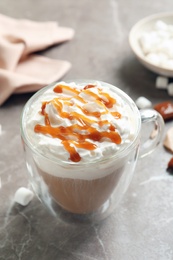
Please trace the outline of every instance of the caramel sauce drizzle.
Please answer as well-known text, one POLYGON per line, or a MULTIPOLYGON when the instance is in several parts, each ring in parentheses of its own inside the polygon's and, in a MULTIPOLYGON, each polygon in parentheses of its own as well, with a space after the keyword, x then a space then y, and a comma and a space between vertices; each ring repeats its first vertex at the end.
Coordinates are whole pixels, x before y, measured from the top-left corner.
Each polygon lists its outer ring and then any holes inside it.
POLYGON ((110 113, 117 119, 121 118, 121 114, 117 111, 113 112, 109 112, 108 108, 112 108, 117 101, 107 93, 102 92, 100 88, 98 91, 99 95, 98 95, 89 90, 96 86, 91 84, 87 85, 81 90, 73 89, 71 87, 64 85, 57 85, 54 89, 54 93, 63 93, 63 89, 73 95, 72 98, 76 99, 85 104, 87 102, 81 97, 78 95, 82 92, 93 97, 93 98, 98 104, 104 108, 104 112, 92 112, 77 105, 82 113, 79 113, 74 111, 70 113, 63 111, 63 103, 71 107, 74 103, 70 102, 71 98, 61 97, 55 98, 50 101, 46 101, 42 103, 40 114, 44 117, 44 121, 45 125, 41 125, 39 124, 35 125, 34 131, 37 133, 41 133, 45 135, 49 135, 53 137, 61 140, 64 147, 68 152, 70 156, 70 160, 74 162, 78 162, 82 159, 79 154, 75 148, 80 148, 88 150, 94 150, 98 147, 91 141, 103 142, 105 138, 110 139, 113 143, 120 144, 121 142, 121 138, 116 129, 108 120, 101 120, 101 115, 106 113, 110 113), (46 112, 46 107, 50 102, 54 107, 61 118, 65 118, 71 121, 75 119, 80 123, 78 124, 73 124, 70 126, 65 127, 61 126, 55 127, 51 126, 49 115, 46 112), (92 126, 95 122, 101 127, 105 125, 105 124, 109 125, 109 130, 101 132, 92 126))
POLYGON ((78 95, 78 94, 81 92, 77 90, 70 87, 71 86, 61 85, 60 84, 58 85, 54 88, 54 92, 57 93, 63 93, 63 90, 65 90, 74 94, 78 95))

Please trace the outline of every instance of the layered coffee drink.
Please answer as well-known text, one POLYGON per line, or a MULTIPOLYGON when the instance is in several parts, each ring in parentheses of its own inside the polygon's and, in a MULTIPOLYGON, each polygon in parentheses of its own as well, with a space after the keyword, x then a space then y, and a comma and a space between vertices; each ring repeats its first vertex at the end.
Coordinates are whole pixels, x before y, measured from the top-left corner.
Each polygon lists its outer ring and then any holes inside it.
POLYGON ((84 214, 93 212, 105 204, 119 184, 128 160, 126 150, 133 142, 137 133, 137 124, 133 116, 133 111, 124 99, 112 88, 104 85, 104 83, 94 81, 87 83, 83 82, 79 83, 70 83, 60 82, 46 88, 37 97, 30 105, 25 113, 24 131, 28 141, 32 144, 34 162, 39 176, 45 184, 52 199, 62 208, 72 213, 84 214))

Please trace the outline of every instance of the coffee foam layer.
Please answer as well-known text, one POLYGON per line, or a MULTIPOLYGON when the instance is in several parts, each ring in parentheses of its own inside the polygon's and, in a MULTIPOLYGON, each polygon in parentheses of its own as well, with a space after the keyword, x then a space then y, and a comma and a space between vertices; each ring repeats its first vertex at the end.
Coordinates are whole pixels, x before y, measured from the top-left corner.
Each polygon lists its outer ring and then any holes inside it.
POLYGON ((123 169, 125 165, 128 161, 128 155, 127 155, 116 162, 113 160, 109 160, 106 162, 102 162, 91 164, 93 165, 87 164, 83 165, 75 164, 60 165, 57 163, 44 158, 38 155, 34 155, 34 160, 37 166, 38 171, 40 170, 43 172, 56 177, 67 179, 71 179, 86 180, 91 181, 89 180, 99 179, 105 177, 110 174, 118 172, 123 169))

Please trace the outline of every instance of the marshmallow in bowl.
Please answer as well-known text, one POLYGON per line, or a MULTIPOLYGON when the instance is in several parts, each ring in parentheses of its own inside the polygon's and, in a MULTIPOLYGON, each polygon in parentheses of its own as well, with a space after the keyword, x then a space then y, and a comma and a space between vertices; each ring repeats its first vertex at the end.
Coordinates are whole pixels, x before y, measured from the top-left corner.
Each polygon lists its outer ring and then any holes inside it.
POLYGON ((173 69, 173 25, 166 24, 166 23, 160 20, 157 20, 152 29, 141 34, 140 38, 139 39, 139 43, 141 47, 143 53, 146 59, 153 64, 157 66, 159 66, 166 69, 173 69))

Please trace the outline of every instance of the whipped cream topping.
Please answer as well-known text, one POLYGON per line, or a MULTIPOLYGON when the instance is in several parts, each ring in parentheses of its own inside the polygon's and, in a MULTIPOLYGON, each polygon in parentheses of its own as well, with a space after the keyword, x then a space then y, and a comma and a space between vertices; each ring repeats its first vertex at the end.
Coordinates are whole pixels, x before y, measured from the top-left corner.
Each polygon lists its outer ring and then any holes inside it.
POLYGON ((114 154, 128 145, 134 138, 136 129, 134 128, 133 114, 128 105, 111 89, 103 85, 99 82, 88 84, 81 84, 61 82, 45 90, 31 105, 26 115, 25 130, 28 138, 35 149, 48 158, 53 158, 61 161, 78 163, 83 162, 89 162, 111 157, 114 154))

